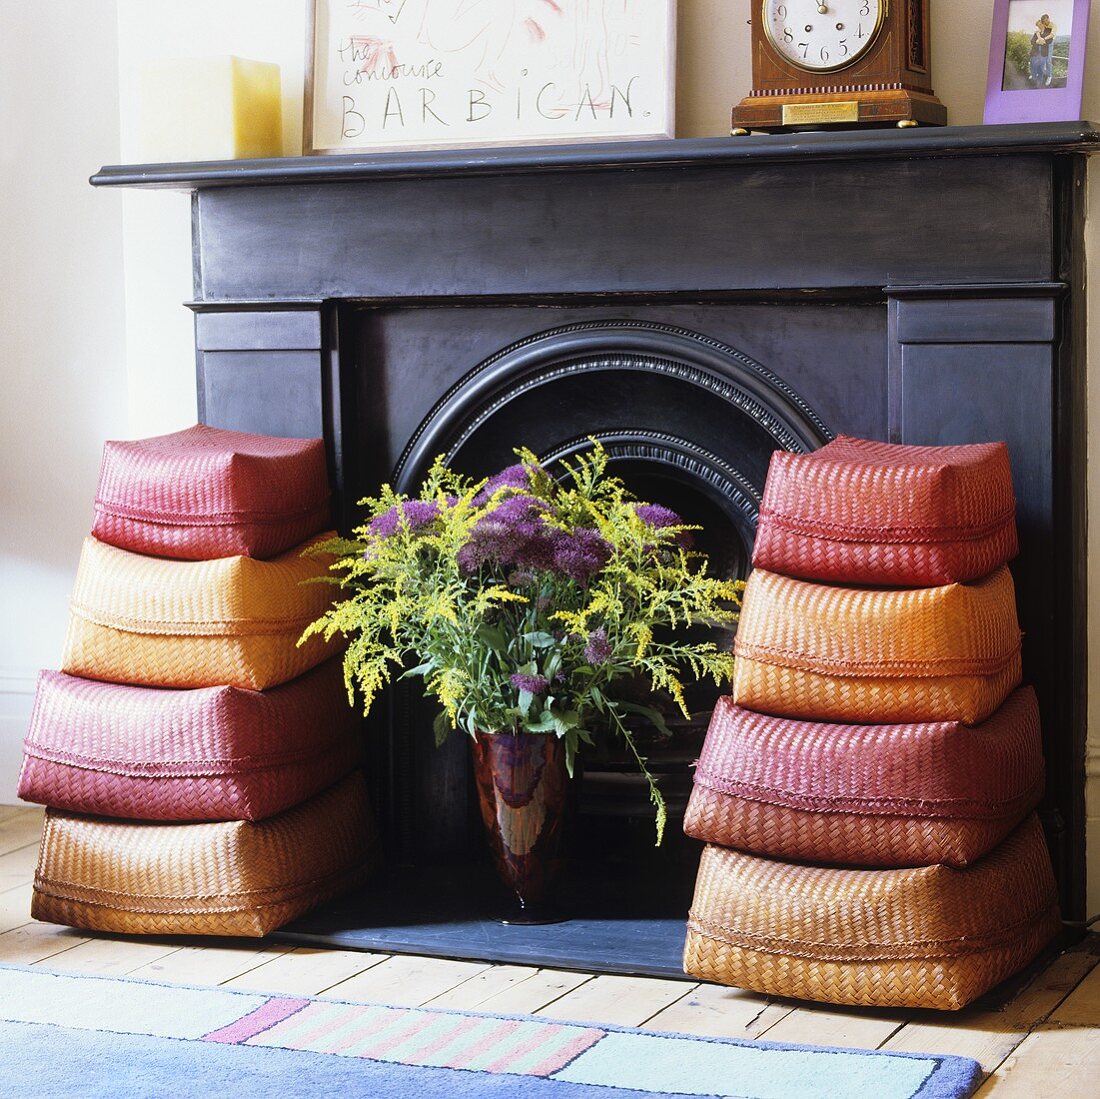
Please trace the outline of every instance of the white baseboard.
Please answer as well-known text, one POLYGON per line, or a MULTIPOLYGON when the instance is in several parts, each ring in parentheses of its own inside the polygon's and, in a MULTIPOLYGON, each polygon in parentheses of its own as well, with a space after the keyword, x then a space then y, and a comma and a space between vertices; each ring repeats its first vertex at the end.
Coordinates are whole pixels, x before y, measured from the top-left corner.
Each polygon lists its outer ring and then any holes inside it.
POLYGON ((22 753, 22 743, 28 727, 32 707, 37 676, 36 670, 19 668, 0 668, 0 805, 21 804, 15 796, 22 753))

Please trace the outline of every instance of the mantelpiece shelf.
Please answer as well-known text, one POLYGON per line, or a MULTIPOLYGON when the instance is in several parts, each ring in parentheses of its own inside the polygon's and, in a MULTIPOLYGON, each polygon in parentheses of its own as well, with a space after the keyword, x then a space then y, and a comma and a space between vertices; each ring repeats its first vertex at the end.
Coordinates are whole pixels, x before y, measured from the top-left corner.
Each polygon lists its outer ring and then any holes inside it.
POLYGON ((692 139, 396 152, 163 164, 105 166, 90 178, 94 186, 134 186, 188 190, 208 188, 399 178, 495 176, 532 173, 622 170, 649 168, 710 167, 803 161, 934 158, 1028 153, 1091 153, 1100 149, 1100 126, 1083 122, 831 132, 692 139))

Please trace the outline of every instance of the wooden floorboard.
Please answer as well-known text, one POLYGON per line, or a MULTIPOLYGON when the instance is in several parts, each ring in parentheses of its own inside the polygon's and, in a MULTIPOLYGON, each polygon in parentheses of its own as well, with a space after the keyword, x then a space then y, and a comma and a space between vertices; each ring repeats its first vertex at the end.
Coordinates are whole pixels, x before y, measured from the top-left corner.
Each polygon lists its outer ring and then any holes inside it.
POLYGON ((133 937, 87 934, 30 919, 31 889, 43 812, 36 808, 0 807, 0 963, 41 966, 60 971, 111 975, 295 995, 319 995, 351 1000, 540 1016, 715 1036, 928 1053, 954 1053, 978 1059, 987 1074, 978 1099, 1089 1099, 1100 1094, 1100 935, 1093 935, 1052 962, 1001 1009, 944 1013, 864 1010, 798 1003, 713 985, 421 957, 299 947, 262 940, 133 937))

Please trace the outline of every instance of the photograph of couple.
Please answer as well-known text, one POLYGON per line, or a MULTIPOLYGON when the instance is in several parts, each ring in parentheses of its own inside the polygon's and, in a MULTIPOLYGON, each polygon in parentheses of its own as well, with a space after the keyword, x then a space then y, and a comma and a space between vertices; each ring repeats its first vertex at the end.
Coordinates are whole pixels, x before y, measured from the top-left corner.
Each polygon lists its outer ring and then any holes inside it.
POLYGON ((1002 89, 1007 91, 1066 87, 1073 8, 1072 0, 1010 0, 1002 89))

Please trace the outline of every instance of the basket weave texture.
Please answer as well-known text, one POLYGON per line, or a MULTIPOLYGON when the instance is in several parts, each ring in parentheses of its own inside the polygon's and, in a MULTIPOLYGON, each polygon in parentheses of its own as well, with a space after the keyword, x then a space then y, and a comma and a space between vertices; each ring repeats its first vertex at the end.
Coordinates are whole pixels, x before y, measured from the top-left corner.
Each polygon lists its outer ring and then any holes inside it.
POLYGON ((148 555, 196 560, 241 555, 264 558, 284 552, 327 527, 331 523, 324 443, 319 439, 290 439, 242 433, 198 425, 176 433, 135 441, 109 441, 105 444, 96 499, 93 535, 111 545, 148 555))
POLYGON ((1056 887, 1038 818, 1032 814, 996 850, 970 868, 959 870, 940 865, 906 870, 861 870, 826 868, 774 861, 715 846, 705 848, 688 925, 684 964, 690 976, 772 995, 878 1007, 961 1008, 1026 964, 1060 929, 1056 887))
POLYGON ((361 772, 355 772, 337 785, 293 809, 261 823, 239 822, 187 824, 118 822, 48 810, 33 890, 32 917, 90 930, 138 934, 164 934, 262 936, 362 881, 377 862, 376 836, 361 772))
POLYGON ((1011 573, 1005 567, 974 584, 894 591, 842 588, 792 579, 755 568, 747 583, 735 645, 734 701, 745 708, 795 718, 860 723, 955 721, 975 724, 989 717, 1021 680, 1020 636, 1011 573))
POLYGON ((753 554, 754 565, 789 576, 832 582, 872 585, 926 587, 976 579, 992 572, 1015 556, 1018 550, 1014 497, 1008 451, 1003 443, 929 447, 889 444, 842 436, 810 455, 775 452, 770 463, 753 554))
POLYGON ((328 584, 302 582, 328 575, 329 558, 301 557, 302 551, 320 539, 315 539, 268 562, 240 556, 197 562, 168 560, 134 554, 88 537, 84 544, 71 603, 70 621, 61 670, 82 677, 147 686, 190 688, 227 685, 256 690, 277 686, 316 666, 336 650, 316 636, 300 648, 295 645, 306 625, 321 615, 331 603, 334 589, 328 584))
POLYGON ((1044 775, 1038 708, 1033 690, 1021 687, 989 720, 971 729, 956 722, 890 725, 839 725, 765 716, 740 708, 725 696, 717 703, 698 765, 684 823, 688 836, 769 857, 859 867, 909 867, 943 863, 955 867, 968 865, 998 845, 1039 801, 1044 775))
POLYGON ((153 821, 262 820, 290 808, 343 778, 359 763, 358 719, 346 700, 339 661, 332 661, 283 686, 264 693, 230 687, 170 691, 105 683, 48 671, 40 674, 18 787, 20 798, 74 812, 153 821))

